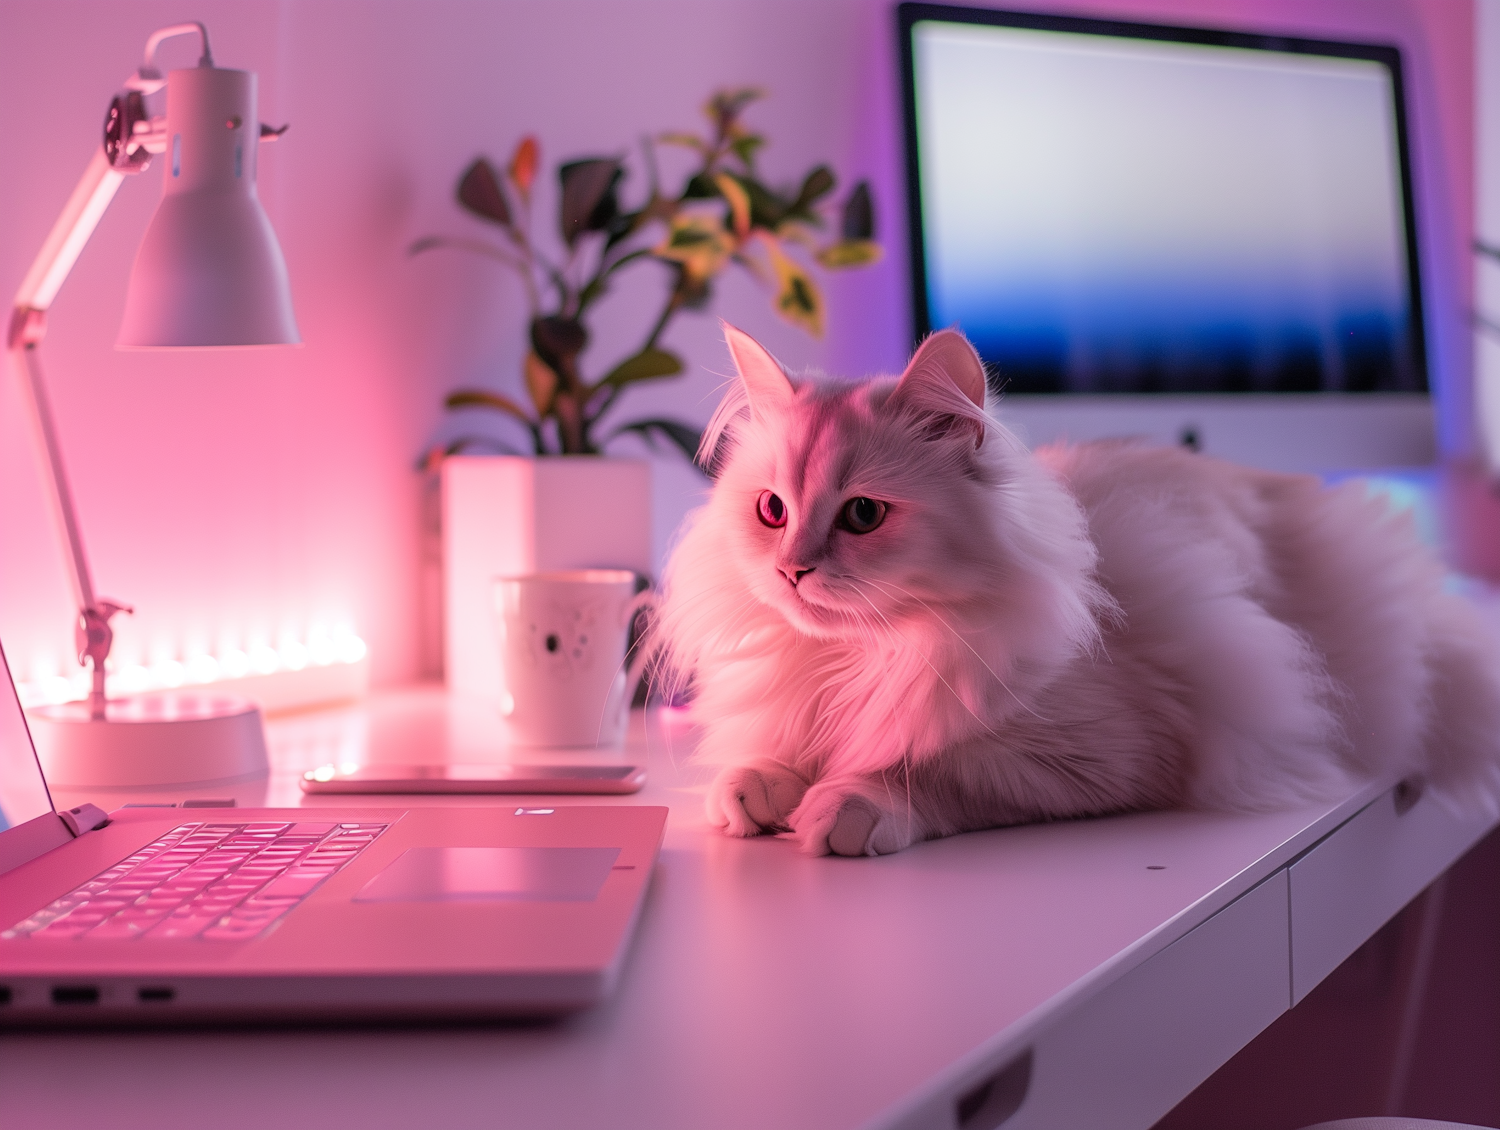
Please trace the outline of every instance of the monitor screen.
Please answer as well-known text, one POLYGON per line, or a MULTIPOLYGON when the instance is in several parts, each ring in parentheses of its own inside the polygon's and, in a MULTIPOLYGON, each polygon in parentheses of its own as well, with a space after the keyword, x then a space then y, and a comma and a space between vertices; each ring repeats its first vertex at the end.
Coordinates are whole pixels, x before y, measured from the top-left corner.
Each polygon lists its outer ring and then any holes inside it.
POLYGON ((916 334, 955 324, 973 341, 1007 394, 1425 393, 1427 385, 1399 53, 1397 49, 904 3, 900 9, 905 74, 916 334))

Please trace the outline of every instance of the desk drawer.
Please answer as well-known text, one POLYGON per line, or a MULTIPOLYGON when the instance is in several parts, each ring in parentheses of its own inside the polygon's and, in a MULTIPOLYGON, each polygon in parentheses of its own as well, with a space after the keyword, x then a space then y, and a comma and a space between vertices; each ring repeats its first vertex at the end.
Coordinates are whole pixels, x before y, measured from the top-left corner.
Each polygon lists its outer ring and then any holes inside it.
POLYGON ((1379 797, 1289 867, 1292 982, 1292 1003, 1298 1003, 1346 958, 1483 836, 1491 822, 1477 815, 1462 820, 1425 793, 1408 805, 1410 794, 1399 787, 1379 797))
MULTIPOLYGON (((1003 1122, 1004 1130, 1145 1130, 1288 1008, 1287 895, 1286 872, 1281 870, 1048 1029, 1035 1043, 1029 1091, 1015 1114, 1003 1122)), ((962 1130, 988 1130, 977 1118, 962 1130)))

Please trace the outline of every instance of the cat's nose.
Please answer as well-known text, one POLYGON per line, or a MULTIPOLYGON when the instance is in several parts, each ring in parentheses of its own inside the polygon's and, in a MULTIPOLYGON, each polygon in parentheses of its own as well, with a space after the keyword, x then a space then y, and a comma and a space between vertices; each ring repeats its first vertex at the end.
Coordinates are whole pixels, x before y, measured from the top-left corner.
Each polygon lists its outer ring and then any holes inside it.
POLYGON ((814 567, 808 567, 804 568, 792 565, 779 565, 778 569, 794 587, 798 584, 801 578, 810 572, 814 571, 814 567))

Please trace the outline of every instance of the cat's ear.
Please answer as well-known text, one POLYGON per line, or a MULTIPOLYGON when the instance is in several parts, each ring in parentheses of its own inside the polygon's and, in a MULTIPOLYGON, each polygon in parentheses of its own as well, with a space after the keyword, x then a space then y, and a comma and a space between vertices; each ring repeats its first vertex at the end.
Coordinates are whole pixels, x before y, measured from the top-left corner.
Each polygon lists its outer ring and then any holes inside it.
POLYGON ((986 386, 983 363, 972 346, 959 331, 944 328, 928 336, 915 351, 898 385, 898 395, 913 385, 942 381, 944 376, 977 407, 983 410, 986 386))
POLYGON ((930 335, 916 350, 888 403, 897 408, 931 414, 949 425, 974 429, 976 448, 983 441, 985 420, 984 409, 986 379, 983 363, 971 344, 956 330, 944 329, 930 335))
POLYGON ((746 389, 753 414, 771 406, 790 402, 796 393, 792 384, 775 358, 750 336, 725 322, 722 326, 729 350, 746 389))

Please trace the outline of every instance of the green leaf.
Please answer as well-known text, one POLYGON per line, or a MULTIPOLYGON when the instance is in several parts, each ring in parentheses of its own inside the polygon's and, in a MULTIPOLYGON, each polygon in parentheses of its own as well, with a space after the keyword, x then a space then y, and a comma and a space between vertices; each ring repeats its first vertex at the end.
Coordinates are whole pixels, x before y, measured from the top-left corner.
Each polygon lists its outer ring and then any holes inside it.
POLYGON ((880 261, 883 252, 879 244, 869 240, 850 240, 846 239, 819 250, 816 254, 819 263, 830 269, 842 269, 868 265, 880 261))
POLYGON ((807 276, 803 275, 788 279, 786 289, 778 296, 777 309, 787 320, 806 329, 815 337, 822 337, 823 319, 821 297, 816 287, 807 276))
POLYGON ((685 274, 696 281, 706 280, 719 272, 737 248, 733 234, 725 230, 718 218, 700 214, 679 214, 673 221, 666 238, 651 251, 656 257, 681 264, 685 274))
POLYGON ((755 178, 746 176, 737 179, 749 198, 751 207, 751 226, 774 230, 788 214, 789 208, 787 202, 755 178))
POLYGON ((462 176, 457 191, 457 197, 462 206, 476 215, 507 227, 511 226, 511 215, 495 170, 485 158, 479 158, 472 163, 462 176))
POLYGON ((616 188, 624 173, 621 161, 616 158, 591 158, 565 163, 559 169, 561 196, 559 215, 561 234, 571 248, 583 232, 604 230, 619 213, 616 188))
POLYGON ((737 138, 731 143, 730 148, 745 166, 747 170, 753 168, 755 154, 765 145, 765 138, 759 135, 747 134, 737 138))
POLYGON ((445 406, 451 410, 470 407, 481 407, 496 410, 512 416, 530 426, 535 426, 537 422, 535 418, 519 405, 503 395, 477 389, 459 389, 449 394, 445 400, 445 406))
POLYGON ((821 165, 813 169, 805 178, 797 197, 788 211, 809 216, 812 205, 833 190, 836 182, 832 172, 827 166, 821 165))
POLYGON ((707 199, 719 195, 717 186, 711 178, 701 174, 697 174, 690 179, 684 189, 683 200, 698 199, 707 199))
POLYGON ((674 445, 691 461, 695 460, 702 436, 702 432, 678 421, 661 418, 651 418, 632 422, 616 428, 607 439, 611 440, 624 433, 638 434, 655 450, 659 450, 657 440, 658 435, 674 445))
POLYGON ((822 336, 824 323, 824 306, 821 294, 812 280, 800 266, 784 254, 778 244, 768 239, 767 249, 777 277, 778 292, 774 300, 775 309, 786 320, 803 328, 818 339, 822 336))
POLYGON ((738 118, 746 106, 764 96, 764 92, 758 88, 741 88, 739 89, 723 89, 714 93, 704 108, 704 112, 720 136, 728 136, 733 132, 738 118))
POLYGON ((623 361, 612 370, 599 382, 600 386, 621 387, 629 382, 673 376, 682 372, 684 368, 682 360, 668 351, 653 347, 649 347, 623 361))
POLYGON ((870 241, 873 237, 875 228, 872 199, 867 181, 861 181, 855 187, 843 205, 841 215, 841 233, 844 241, 870 241))

